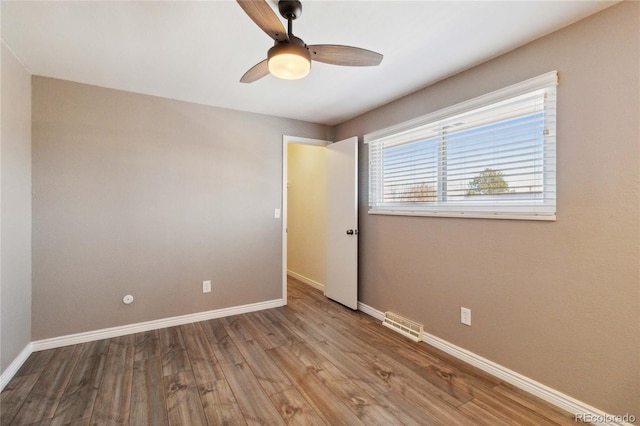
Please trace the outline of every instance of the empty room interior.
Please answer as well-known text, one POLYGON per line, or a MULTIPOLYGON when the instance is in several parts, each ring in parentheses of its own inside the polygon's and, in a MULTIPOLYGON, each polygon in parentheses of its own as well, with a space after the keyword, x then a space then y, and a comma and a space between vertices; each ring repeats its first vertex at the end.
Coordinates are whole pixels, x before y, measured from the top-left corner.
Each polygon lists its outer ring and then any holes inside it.
POLYGON ((377 1, 29 2, 1 1, 0 328, 1 425, 53 424, 488 424, 640 424, 640 1, 511 2, 377 1))

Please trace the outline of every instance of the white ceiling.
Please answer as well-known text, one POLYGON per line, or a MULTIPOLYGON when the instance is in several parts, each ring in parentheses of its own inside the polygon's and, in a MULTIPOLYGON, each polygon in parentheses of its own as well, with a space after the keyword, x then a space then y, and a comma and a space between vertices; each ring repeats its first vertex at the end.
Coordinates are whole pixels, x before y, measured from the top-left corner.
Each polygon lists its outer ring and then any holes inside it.
MULTIPOLYGON (((280 80, 270 75, 251 84, 239 84, 240 77, 252 66, 265 58, 272 40, 249 19, 235 1, 140 1, 136 2, 98 1, 70 2, 57 1, 39 2, 3 0, 1 4, 1 34, 4 41, 32 74, 210 105, 328 124, 336 124, 506 52, 614 4, 609 1, 469 1, 303 1, 303 15, 294 22, 294 33, 310 44, 346 44, 381 52, 384 56, 381 66, 360 68, 340 67, 314 62, 309 77, 295 81, 280 80)), ((269 1, 270 5, 277 11, 276 1, 269 1)))

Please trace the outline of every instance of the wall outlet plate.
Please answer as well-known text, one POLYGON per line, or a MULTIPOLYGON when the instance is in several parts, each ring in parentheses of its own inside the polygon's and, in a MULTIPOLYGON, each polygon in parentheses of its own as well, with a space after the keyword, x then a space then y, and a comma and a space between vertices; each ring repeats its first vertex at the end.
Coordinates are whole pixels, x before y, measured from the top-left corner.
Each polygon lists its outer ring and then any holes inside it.
POLYGON ((467 326, 471 326, 471 310, 467 308, 463 307, 461 307, 461 323, 467 325, 467 326))
POLYGON ((203 286, 202 289, 203 293, 210 293, 211 291, 211 280, 207 280, 202 282, 203 286))

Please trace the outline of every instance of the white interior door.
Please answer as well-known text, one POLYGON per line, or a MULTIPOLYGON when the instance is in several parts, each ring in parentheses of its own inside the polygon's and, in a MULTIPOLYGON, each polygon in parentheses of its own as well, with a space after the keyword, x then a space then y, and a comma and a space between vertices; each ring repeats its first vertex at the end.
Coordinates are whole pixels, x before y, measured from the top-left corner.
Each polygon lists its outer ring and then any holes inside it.
POLYGON ((357 155, 358 151, 357 136, 331 144, 326 147, 327 174, 326 215, 326 272, 325 295, 329 298, 353 309, 357 309, 358 293, 357 283, 358 251, 358 212, 357 155))

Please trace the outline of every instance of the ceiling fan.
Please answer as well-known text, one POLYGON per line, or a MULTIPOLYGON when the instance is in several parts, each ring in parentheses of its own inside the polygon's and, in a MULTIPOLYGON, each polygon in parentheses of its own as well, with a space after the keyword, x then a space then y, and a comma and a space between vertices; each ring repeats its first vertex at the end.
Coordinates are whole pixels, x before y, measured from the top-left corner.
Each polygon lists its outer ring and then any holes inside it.
POLYGON ((267 58, 254 66, 243 75, 240 82, 245 83, 251 83, 271 73, 277 77, 290 80, 303 78, 309 73, 312 60, 329 64, 347 66, 378 66, 384 57, 380 54, 369 50, 350 46, 325 44, 307 46, 303 40, 292 34, 292 22, 302 14, 302 3, 297 0, 279 0, 278 5, 279 13, 288 21, 288 30, 286 30, 279 19, 265 0, 237 0, 240 6, 255 23, 274 40, 274 46, 269 49, 267 58))

